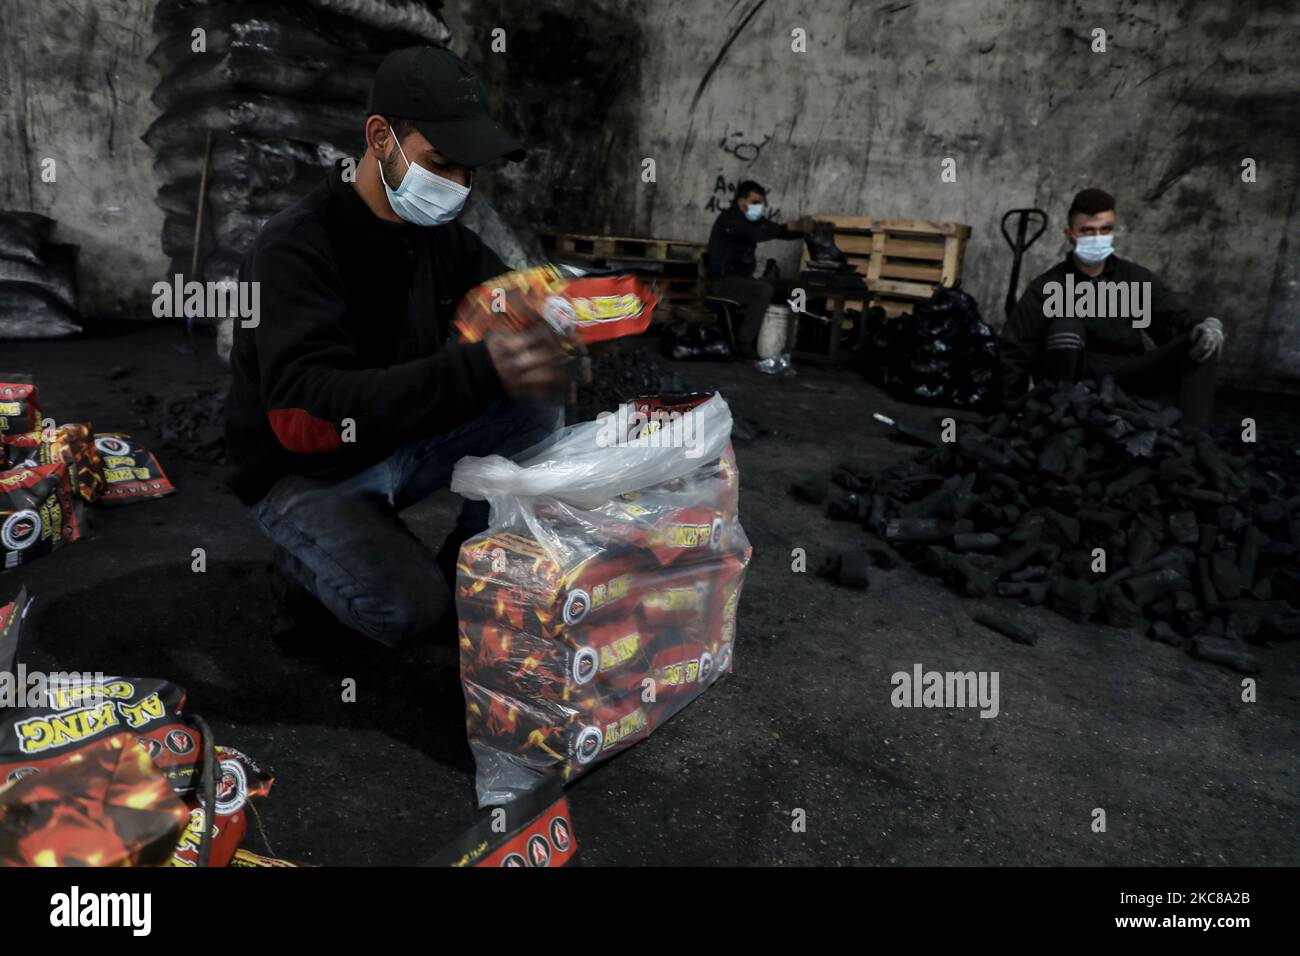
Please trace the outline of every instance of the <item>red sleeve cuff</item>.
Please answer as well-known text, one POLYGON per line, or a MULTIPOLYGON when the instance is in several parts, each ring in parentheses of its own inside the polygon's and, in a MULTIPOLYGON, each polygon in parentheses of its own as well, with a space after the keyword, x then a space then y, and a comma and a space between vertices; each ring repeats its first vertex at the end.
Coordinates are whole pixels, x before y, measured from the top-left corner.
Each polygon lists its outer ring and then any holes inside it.
POLYGON ((324 419, 314 416, 302 408, 272 409, 267 414, 270 425, 281 445, 290 452, 302 454, 321 454, 339 450, 342 446, 342 441, 334 424, 324 419))

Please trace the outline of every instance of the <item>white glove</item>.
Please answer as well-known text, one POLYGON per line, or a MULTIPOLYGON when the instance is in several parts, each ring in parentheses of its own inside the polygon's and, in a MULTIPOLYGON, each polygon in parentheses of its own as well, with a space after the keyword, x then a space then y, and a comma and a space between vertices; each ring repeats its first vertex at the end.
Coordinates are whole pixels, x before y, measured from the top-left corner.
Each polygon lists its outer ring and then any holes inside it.
POLYGON ((1190 353, 1193 360, 1199 363, 1205 362, 1213 356, 1221 354, 1225 336, 1221 321, 1214 317, 1208 317, 1192 329, 1192 342, 1190 353))

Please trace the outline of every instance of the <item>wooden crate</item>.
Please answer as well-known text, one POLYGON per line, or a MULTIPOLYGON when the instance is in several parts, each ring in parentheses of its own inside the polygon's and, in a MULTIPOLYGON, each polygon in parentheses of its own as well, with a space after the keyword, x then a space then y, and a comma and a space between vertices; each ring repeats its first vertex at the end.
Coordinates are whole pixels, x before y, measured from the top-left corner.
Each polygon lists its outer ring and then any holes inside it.
MULTIPOLYGON (((970 235, 970 227, 963 224, 907 219, 822 215, 813 218, 832 223, 837 243, 857 272, 865 277, 871 290, 869 305, 882 307, 889 318, 910 314, 915 302, 929 299, 938 285, 954 286, 960 278, 966 244, 970 235)), ((806 266, 808 254, 805 246, 800 269, 806 266)))
POLYGON ((571 234, 553 234, 556 251, 580 254, 603 258, 638 261, 692 261, 698 259, 706 243, 665 239, 606 236, 591 236, 571 234))
MULTIPOLYGON (((707 242, 638 237, 598 236, 560 233, 538 233, 538 238, 547 255, 604 268, 626 267, 628 271, 655 285, 665 303, 689 311, 702 311, 705 288, 703 260, 707 242)), ((669 310, 656 313, 656 318, 668 316, 669 310)))

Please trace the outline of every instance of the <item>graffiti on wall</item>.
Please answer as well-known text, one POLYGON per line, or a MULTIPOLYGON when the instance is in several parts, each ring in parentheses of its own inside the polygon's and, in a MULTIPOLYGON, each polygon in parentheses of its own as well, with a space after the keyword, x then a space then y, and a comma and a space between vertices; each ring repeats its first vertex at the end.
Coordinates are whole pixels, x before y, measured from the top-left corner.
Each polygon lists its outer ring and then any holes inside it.
POLYGON ((727 127, 718 143, 719 148, 742 162, 749 164, 757 160, 762 150, 772 140, 772 134, 766 134, 761 141, 757 141, 742 131, 738 130, 733 132, 727 127))

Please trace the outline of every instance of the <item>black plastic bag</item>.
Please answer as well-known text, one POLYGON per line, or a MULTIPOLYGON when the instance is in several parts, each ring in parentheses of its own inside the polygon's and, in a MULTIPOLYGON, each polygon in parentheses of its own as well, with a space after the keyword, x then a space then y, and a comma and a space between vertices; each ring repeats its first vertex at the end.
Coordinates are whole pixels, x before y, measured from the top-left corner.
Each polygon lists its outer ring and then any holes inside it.
MULTIPOLYGON (((310 179, 313 187, 333 160, 323 154, 313 144, 277 137, 257 140, 235 134, 219 133, 214 136, 209 171, 209 188, 215 190, 242 185, 252 190, 285 188, 310 179)), ((166 184, 190 181, 197 184, 200 178, 203 155, 202 136, 198 136, 196 148, 154 154, 153 169, 158 179, 166 184)))
POLYGON ((0 339, 35 339, 64 337, 82 331, 77 313, 42 286, 24 282, 0 282, 0 339))
POLYGON ((41 287, 61 302, 71 308, 76 309, 75 288, 68 273, 62 269, 55 269, 45 263, 36 263, 0 256, 0 283, 23 283, 41 287))
POLYGON ((290 57, 262 50, 234 49, 229 51, 195 55, 166 74, 151 97, 154 104, 164 110, 195 100, 230 91, 245 91, 267 93, 290 99, 333 105, 355 103, 360 115, 375 68, 373 64, 357 62, 351 55, 340 52, 335 58, 317 57, 290 57))
POLYGON ((50 218, 35 213, 17 212, 0 212, 0 256, 22 261, 38 265, 42 263, 41 252, 52 231, 54 223, 50 218))
POLYGON ((665 348, 669 356, 675 360, 728 360, 735 357, 724 332, 718 327, 702 323, 679 322, 668 327, 665 337, 665 348))
POLYGON ((287 139, 316 144, 338 156, 360 155, 362 145, 362 124, 354 108, 293 100, 260 93, 229 91, 192 101, 167 111, 153 122, 142 138, 159 155, 175 149, 195 152, 201 165, 205 133, 234 134, 253 139, 287 139))
POLYGON ((868 347, 863 351, 860 367, 868 379, 887 388, 894 395, 905 400, 968 407, 983 407, 996 401, 998 342, 993 330, 982 321, 975 299, 960 289, 939 287, 931 300, 917 303, 912 314, 885 321, 879 309, 870 309, 865 317, 868 347))

